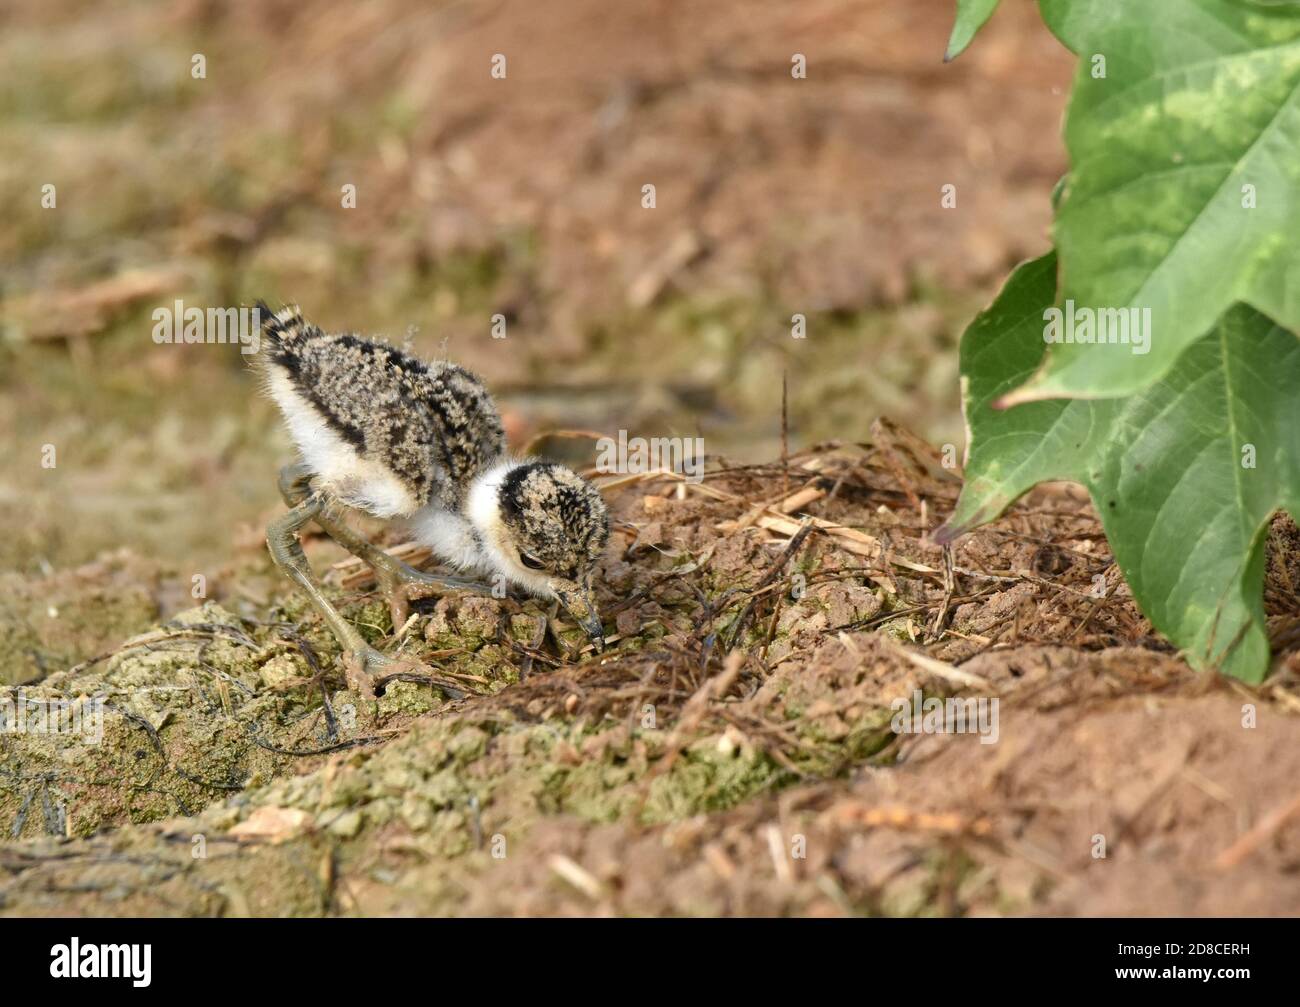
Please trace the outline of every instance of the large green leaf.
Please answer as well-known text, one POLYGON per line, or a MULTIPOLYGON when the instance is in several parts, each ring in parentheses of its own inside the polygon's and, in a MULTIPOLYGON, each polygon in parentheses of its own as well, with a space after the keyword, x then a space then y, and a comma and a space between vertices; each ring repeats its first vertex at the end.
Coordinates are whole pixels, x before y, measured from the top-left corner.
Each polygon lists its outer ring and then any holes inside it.
POLYGON ((953 60, 965 50, 981 27, 988 21, 998 6, 1000 0, 957 0, 957 12, 953 28, 944 58, 945 62, 953 60))
POLYGON ((1268 666, 1268 648, 1262 606, 1264 534, 1270 514, 1281 507, 1300 517, 1300 340, 1245 304, 1231 308, 1211 331, 1190 345, 1162 381, 1127 399, 1043 401, 997 412, 991 405, 1033 371, 1042 352, 1045 310, 1054 304, 1057 282, 1054 253, 1019 267, 993 305, 970 326, 962 340, 963 403, 969 428, 967 480, 954 514, 936 536, 944 542, 996 516, 1027 489, 1044 480, 1067 479, 1083 483, 1091 493, 1117 561, 1145 614, 1198 667, 1215 667, 1249 681, 1260 681, 1268 666))
POLYGON ((1248 303, 1292 330, 1300 330, 1300 124, 1300 5, 1227 0, 1039 0, 1050 28, 1081 58, 1064 134, 1072 165, 1054 228, 1062 268, 1061 299, 1091 309, 1150 308, 1150 353, 1136 357, 1127 347, 1084 343, 1053 345, 1041 370, 1006 398, 1007 404, 1054 397, 1099 397, 1132 394, 1158 379, 1237 302, 1248 303))

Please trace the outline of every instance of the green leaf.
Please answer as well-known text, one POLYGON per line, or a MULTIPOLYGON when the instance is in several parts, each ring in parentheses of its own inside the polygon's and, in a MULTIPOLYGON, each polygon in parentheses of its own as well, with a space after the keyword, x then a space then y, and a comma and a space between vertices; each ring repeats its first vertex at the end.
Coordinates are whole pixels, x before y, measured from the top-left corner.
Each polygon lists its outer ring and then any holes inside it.
POLYGON ((998 6, 999 0, 957 0, 957 12, 952 33, 944 57, 945 62, 953 60, 965 50, 981 27, 989 20, 998 6))
POLYGON ((1019 267, 994 303, 969 327, 962 340, 963 403, 969 430, 967 481, 953 515, 935 537, 943 542, 995 517, 1035 483, 1064 478, 1085 484, 1093 498, 1117 561, 1144 613, 1198 667, 1215 667, 1251 682, 1266 674, 1269 652, 1262 606, 1264 544, 1268 518, 1281 507, 1300 517, 1300 340, 1246 305, 1235 306, 1178 360, 1163 380, 1128 399, 1043 401, 997 412, 991 405, 1033 371, 1041 352, 1046 310, 1054 304, 1057 283, 1054 253, 1019 267))
POLYGON ((1150 308, 1150 353, 1104 352, 1087 343, 1052 345, 1044 366, 1007 403, 1055 397, 1100 397, 1133 394, 1171 371, 1177 360, 1237 302, 1247 303, 1293 330, 1300 330, 1300 258, 1295 247, 1300 222, 1300 4, 1270 5, 1237 0, 1040 0, 1047 24, 1081 59, 1064 131, 1072 165, 1054 229, 1061 265, 1060 301, 1094 309, 1150 308))

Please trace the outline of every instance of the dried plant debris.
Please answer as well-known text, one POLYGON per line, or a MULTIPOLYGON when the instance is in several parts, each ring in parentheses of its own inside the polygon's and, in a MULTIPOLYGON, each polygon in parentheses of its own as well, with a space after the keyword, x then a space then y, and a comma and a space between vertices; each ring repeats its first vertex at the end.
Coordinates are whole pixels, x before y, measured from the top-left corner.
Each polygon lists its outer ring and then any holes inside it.
MULTIPOLYGON (((598 657, 581 631, 532 602, 476 597, 426 599, 400 628, 357 568, 340 563, 330 590, 377 647, 409 653, 437 671, 434 676, 395 676, 377 700, 348 692, 333 639, 287 588, 256 614, 234 598, 206 603, 21 688, 27 705, 81 704, 83 731, 0 733, 0 911, 13 914, 712 914, 1285 913, 1299 897, 1300 817, 1293 813, 1300 689, 1297 676, 1295 525, 1274 522, 1266 597, 1277 650, 1274 675, 1258 690, 1194 674, 1134 608, 1086 500, 1069 486, 1042 487, 1004 517, 944 550, 926 538, 951 509, 960 479, 928 445, 883 422, 868 445, 828 444, 765 466, 711 465, 699 483, 662 471, 605 481, 616 532, 598 585, 610 646, 598 657)), ((11 627, 5 659, 34 646, 11 627)), ((265 583, 261 558, 231 578, 265 583)), ((307 541, 319 568, 327 544, 307 541)), ((89 574, 81 590, 103 591, 89 574)))

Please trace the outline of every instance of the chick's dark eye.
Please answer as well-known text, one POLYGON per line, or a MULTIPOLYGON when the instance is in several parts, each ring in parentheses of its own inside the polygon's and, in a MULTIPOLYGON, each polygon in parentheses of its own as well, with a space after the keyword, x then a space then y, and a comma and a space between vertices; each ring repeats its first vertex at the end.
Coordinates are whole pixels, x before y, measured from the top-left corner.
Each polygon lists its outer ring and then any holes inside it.
POLYGON ((544 569, 544 564, 536 558, 526 553, 521 552, 519 557, 522 564, 526 567, 535 570, 540 570, 544 569))

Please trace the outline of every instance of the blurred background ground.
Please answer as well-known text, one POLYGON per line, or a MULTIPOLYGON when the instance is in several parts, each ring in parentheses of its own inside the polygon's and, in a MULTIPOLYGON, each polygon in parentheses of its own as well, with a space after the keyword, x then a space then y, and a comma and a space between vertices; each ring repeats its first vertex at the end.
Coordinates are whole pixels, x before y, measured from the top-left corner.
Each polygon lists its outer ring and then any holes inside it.
POLYGON ((497 391, 517 443, 550 426, 703 437, 709 453, 766 460, 779 450, 781 373, 788 373, 791 442, 864 438, 874 416, 887 413, 937 442, 963 443, 956 374, 956 337, 1013 262, 1044 248, 1051 187, 1064 169, 1057 134, 1071 62, 1027 3, 1007 3, 961 61, 941 63, 953 6, 944 0, 721 4, 697 2, 266 2, 9 0, 0 12, 0 261, 4 262, 0 308, 0 568, 26 576, 89 562, 104 550, 130 547, 182 575, 216 576, 237 550, 260 550, 261 526, 277 505, 273 476, 289 446, 235 347, 154 345, 151 312, 178 299, 199 308, 292 299, 323 326, 384 334, 477 368, 497 391), (508 317, 507 339, 489 337, 492 314, 508 317), (792 314, 807 315, 807 339, 790 337, 792 314), (791 77, 793 53, 807 57, 807 79, 791 77), (489 75, 494 53, 507 56, 505 80, 489 75), (656 185, 656 208, 641 207, 642 185, 656 185), (343 185, 356 185, 356 208, 340 206, 343 185), (945 184, 956 186, 956 208, 939 205, 945 184), (40 205, 45 184, 56 186, 56 208, 40 205), (206 78, 191 77, 193 55, 206 58, 206 78), (45 444, 56 447, 56 468, 41 467, 45 444))

